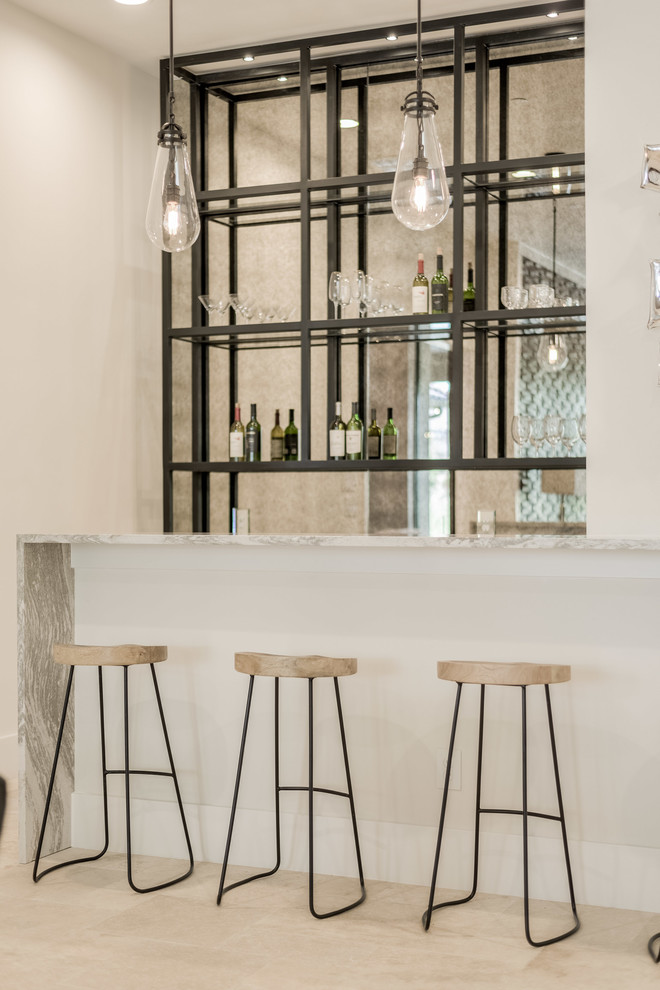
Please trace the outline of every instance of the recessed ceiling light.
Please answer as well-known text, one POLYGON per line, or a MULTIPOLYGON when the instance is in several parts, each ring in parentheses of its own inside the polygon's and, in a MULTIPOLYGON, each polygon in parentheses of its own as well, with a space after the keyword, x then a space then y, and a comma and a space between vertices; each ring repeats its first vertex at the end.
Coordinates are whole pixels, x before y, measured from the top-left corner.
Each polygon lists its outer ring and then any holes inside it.
POLYGON ((340 119, 339 126, 343 129, 349 129, 354 128, 359 126, 359 122, 353 119, 340 119))
POLYGON ((251 62, 254 61, 254 56, 249 54, 247 54, 243 56, 243 61, 247 62, 251 62))
POLYGON ((529 178, 536 177, 537 173, 531 170, 522 169, 511 173, 513 178, 529 178))
POLYGON ((386 36, 386 40, 391 41, 399 40, 398 39, 398 35, 393 32, 391 32, 386 36))
POLYGON ((285 82, 288 81, 288 77, 284 75, 282 75, 277 77, 277 81, 281 82, 285 82))
POLYGON ((568 39, 569 41, 573 42, 578 40, 578 35, 571 35, 573 36, 569 36, 568 39))
POLYGON ((118 3, 126 5, 137 5, 146 3, 149 0, 116 0, 118 3))
POLYGON ((549 18, 556 18, 559 16, 557 11, 552 11, 548 13, 545 15, 549 18))

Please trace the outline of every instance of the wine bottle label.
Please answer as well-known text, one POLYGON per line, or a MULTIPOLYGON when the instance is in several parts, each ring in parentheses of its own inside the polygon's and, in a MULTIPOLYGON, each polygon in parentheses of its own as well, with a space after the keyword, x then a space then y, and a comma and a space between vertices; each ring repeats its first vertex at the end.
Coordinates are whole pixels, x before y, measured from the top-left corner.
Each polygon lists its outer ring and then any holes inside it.
POLYGON ((246 442, 246 450, 248 454, 253 454, 260 453, 260 433, 256 431, 248 431, 245 438, 246 442))
POLYGON ((284 442, 285 450, 287 457, 297 459, 298 455, 298 438, 297 434, 285 434, 284 442))
POLYGON ((425 286, 412 286, 412 314, 428 314, 428 288, 425 286))
POLYGON ((475 311, 475 301, 474 297, 470 298, 464 299, 463 303, 463 307, 464 311, 475 311))
POLYGON ((244 434, 240 432, 230 432, 230 457, 242 457, 245 455, 244 434))
POLYGON ((432 313, 448 313, 448 286, 445 284, 433 284, 431 289, 432 299, 432 313))
POLYGON ((270 442, 270 460, 275 461, 282 460, 284 452, 284 442, 282 437, 273 437, 270 442))
POLYGON ((346 430, 346 454, 360 454, 362 451, 362 430, 346 430))
POLYGON ((380 459, 380 437, 376 436, 369 436, 367 439, 367 455, 368 459, 380 459))
POLYGON ((329 431, 329 451, 330 457, 344 457, 346 452, 346 434, 345 430, 334 429, 329 431))
POLYGON ((397 452, 397 435, 383 435, 383 456, 396 456, 397 452))

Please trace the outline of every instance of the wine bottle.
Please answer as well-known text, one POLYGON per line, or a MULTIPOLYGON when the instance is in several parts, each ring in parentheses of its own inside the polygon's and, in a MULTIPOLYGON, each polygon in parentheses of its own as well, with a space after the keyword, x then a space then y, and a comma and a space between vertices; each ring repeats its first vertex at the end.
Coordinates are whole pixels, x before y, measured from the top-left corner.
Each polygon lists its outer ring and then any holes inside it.
POLYGON ((367 459, 380 459, 381 455, 381 428, 377 425, 376 408, 371 408, 371 423, 367 431, 367 459))
POLYGON ((341 402, 336 402, 335 407, 335 416, 329 427, 329 460, 342 460, 346 458, 346 426, 341 417, 341 402))
POLYGON ((284 459, 287 461, 298 461, 298 430, 294 422, 295 409, 289 409, 289 423, 284 432, 284 446, 285 454, 284 459))
POLYGON ((449 279, 448 296, 448 311, 451 312, 453 311, 453 295, 454 297, 453 288, 453 267, 450 271, 449 279))
POLYGON ((358 402, 352 402, 352 415, 346 426, 346 460, 352 460, 363 459, 363 425, 358 413, 358 402))
POLYGON ((229 457, 230 461, 241 462, 245 461, 245 429, 241 421, 240 405, 236 402, 234 412, 234 420, 230 426, 229 441, 229 457))
POLYGON ((443 270, 443 258, 442 247, 437 247, 437 269, 431 280, 431 301, 432 299, 431 312, 434 314, 447 313, 449 309, 448 301, 449 281, 443 270))
POLYGON ((475 299, 474 276, 473 268, 471 262, 468 263, 467 286, 463 294, 463 311, 475 311, 475 299))
POLYGON ((249 462, 259 462, 261 459, 261 427, 256 417, 256 404, 251 404, 251 417, 245 429, 246 460, 249 462))
POLYGON ((280 412, 278 408, 275 412, 275 424, 270 435, 270 461, 284 461, 284 442, 285 434, 280 424, 280 412))
POLYGON ((383 459, 397 459, 398 437, 398 430, 393 421, 393 408, 388 406, 387 413, 387 421, 383 429, 383 459))
POLYGON ((412 283, 412 314, 428 314, 429 310, 429 284, 424 272, 424 256, 420 253, 418 256, 418 271, 412 283))

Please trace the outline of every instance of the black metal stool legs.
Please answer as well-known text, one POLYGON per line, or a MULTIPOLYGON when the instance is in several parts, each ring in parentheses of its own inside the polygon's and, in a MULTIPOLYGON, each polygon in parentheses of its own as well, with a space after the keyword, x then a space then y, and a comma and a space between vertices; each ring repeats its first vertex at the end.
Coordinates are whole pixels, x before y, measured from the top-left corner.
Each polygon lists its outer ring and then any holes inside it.
POLYGON ((366 895, 352 788, 338 682, 338 678, 334 677, 334 685, 347 785, 347 792, 341 792, 324 788, 314 788, 313 778, 314 728, 313 717, 313 678, 309 678, 308 696, 309 718, 309 781, 308 785, 309 809, 309 908, 312 915, 319 919, 335 916, 350 910, 364 902, 366 895), (314 900, 314 795, 315 791, 346 797, 349 801, 361 893, 359 898, 346 906, 328 912, 320 913, 316 911, 314 900))
MULTIPOLYGON (((508 814, 521 815, 523 822, 523 880, 525 933, 528 942, 535 947, 545 946, 566 938, 575 933, 580 926, 576 908, 568 845, 549 690, 549 685, 545 685, 546 704, 559 815, 550 815, 529 811, 527 787, 527 726, 526 687, 521 685, 522 697, 522 811, 496 808, 482 808, 481 801, 484 724, 485 684, 481 686, 475 813, 475 834, 473 880, 472 889, 465 897, 437 904, 433 903, 435 892, 448 798, 449 785, 461 697, 462 684, 457 682, 457 692, 451 731, 440 818, 428 906, 422 920, 425 930, 429 929, 432 912, 440 908, 465 903, 473 898, 477 889, 479 853, 480 819, 481 814, 508 814), (561 828, 570 901, 575 924, 570 930, 550 939, 539 941, 532 939, 530 931, 528 821, 530 817, 542 818, 559 822, 561 828)), ((650 942, 649 949, 653 953, 650 942)))
POLYGON ((94 861, 101 858, 107 850, 109 841, 106 755, 102 673, 102 669, 98 667, 100 724, 102 761, 102 777, 104 820, 104 846, 100 852, 92 855, 58 863, 47 868, 40 873, 38 871, 52 798, 68 708, 74 676, 75 667, 71 665, 67 683, 62 713, 58 733, 55 752, 47 794, 45 807, 33 870, 33 879, 35 883, 47 874, 67 866, 94 861))
POLYGON ((527 804, 527 728, 526 705, 526 687, 522 686, 522 750, 523 850, 524 914, 526 939, 533 947, 541 947, 563 940, 576 932, 581 927, 577 912, 572 876, 559 773, 549 688, 546 683, 545 688, 546 704, 559 816, 548 816, 535 814, 532 816, 551 818, 560 822, 563 844, 570 902, 575 924, 571 929, 557 936, 545 940, 537 941, 531 938, 529 912, 529 866, 528 843, 528 820, 529 814, 527 804))
POLYGON ((314 786, 313 759, 314 755, 313 700, 313 678, 308 678, 309 734, 309 769, 307 786, 284 786, 280 784, 279 749, 279 677, 274 678, 275 682, 275 816, 276 838, 276 864, 272 869, 245 878, 225 886, 239 793, 254 683, 254 674, 250 678, 238 763, 223 864, 216 904, 220 904, 224 893, 244 884, 273 875, 280 867, 281 857, 280 792, 285 791, 307 791, 309 800, 309 908, 313 916, 320 919, 336 915, 351 909, 364 901, 366 894, 360 850, 342 711, 337 678, 334 678, 339 725, 347 784, 347 792, 314 786), (319 792, 341 796, 349 800, 361 892, 360 898, 348 905, 333 911, 322 913, 316 912, 314 900, 314 834, 313 825, 314 807, 313 802, 314 794, 319 792))
POLYGON ((128 666, 124 666, 124 751, 125 759, 123 771, 106 771, 106 773, 123 773, 125 781, 127 859, 127 876, 130 887, 137 893, 148 893, 168 887, 182 881, 192 874, 194 866, 193 854, 187 826, 170 744, 165 721, 163 709, 153 662, 150 664, 155 693, 170 767, 170 772, 130 770, 129 747, 128 693, 128 666), (189 868, 185 873, 171 880, 145 888, 136 885, 133 879, 131 832, 130 788, 130 774, 171 777, 173 781, 189 858, 189 868))
POLYGON ((217 904, 219 905, 225 892, 252 881, 273 875, 279 869, 281 857, 280 820, 279 751, 279 678, 275 678, 275 815, 276 841, 276 864, 272 869, 262 872, 225 886, 225 880, 228 866, 241 778, 254 684, 254 675, 250 675, 245 715, 239 754, 238 765, 221 876, 217 897, 217 904))
POLYGON ((124 666, 124 749, 125 761, 123 770, 108 770, 106 759, 105 727, 102 666, 98 666, 99 702, 101 741, 104 826, 105 839, 103 849, 94 855, 58 863, 39 873, 38 869, 52 797, 66 719, 74 676, 75 667, 71 666, 67 685, 49 786, 33 872, 35 883, 48 873, 66 866, 97 860, 107 852, 109 837, 107 777, 112 774, 122 775, 125 780, 127 847, 127 870, 129 886, 138 893, 146 893, 172 885, 190 876, 193 870, 193 855, 166 725, 154 665, 150 664, 155 693, 171 771, 142 771, 130 769, 129 753, 128 700, 128 666, 124 666), (173 781, 189 857, 189 868, 186 873, 172 880, 147 888, 140 888, 133 882, 132 867, 130 798, 130 778, 132 774, 172 777, 173 781))
POLYGON ((483 740, 485 693, 485 685, 481 685, 476 790, 474 840, 473 883, 470 891, 464 898, 433 904, 435 893, 446 811, 456 732, 460 705, 462 684, 457 683, 457 690, 443 790, 442 804, 429 898, 427 910, 423 915, 422 922, 427 932, 430 926, 432 912, 443 907, 466 903, 476 895, 478 876, 480 825, 483 740))

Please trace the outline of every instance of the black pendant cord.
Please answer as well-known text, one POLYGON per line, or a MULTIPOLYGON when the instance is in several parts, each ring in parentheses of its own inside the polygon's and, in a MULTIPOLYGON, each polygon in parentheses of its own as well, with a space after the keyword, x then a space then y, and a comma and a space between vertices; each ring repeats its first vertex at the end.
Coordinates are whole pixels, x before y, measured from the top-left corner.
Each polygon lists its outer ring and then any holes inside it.
POLYGON ((420 159, 424 157, 423 132, 423 85, 422 62, 421 25, 421 0, 417 0, 417 68, 416 72, 417 90, 417 113, 418 135, 418 150, 417 155, 420 159))
POLYGON ((174 125, 174 103, 175 99, 174 88, 174 66, 173 43, 173 0, 169 0, 169 94, 168 94, 170 113, 170 124, 174 125))

